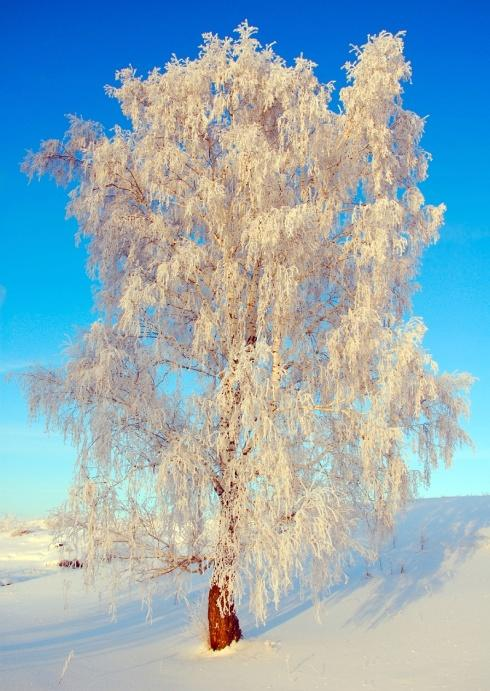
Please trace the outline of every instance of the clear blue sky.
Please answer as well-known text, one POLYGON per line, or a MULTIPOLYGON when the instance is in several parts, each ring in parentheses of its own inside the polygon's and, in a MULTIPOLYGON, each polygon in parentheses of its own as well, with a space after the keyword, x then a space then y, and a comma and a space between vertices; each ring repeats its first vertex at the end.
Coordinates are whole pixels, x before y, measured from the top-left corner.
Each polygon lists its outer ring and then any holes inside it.
MULTIPOLYGON (((41 139, 61 136, 66 127, 65 113, 75 113, 111 126, 121 120, 116 102, 104 96, 103 85, 113 82, 114 70, 132 64, 141 73, 166 62, 173 51, 180 57, 195 56, 202 32, 211 31, 227 36, 245 18, 258 27, 262 43, 277 41, 276 50, 289 61, 301 52, 316 62, 319 79, 343 84, 342 64, 349 58, 349 45, 363 43, 370 32, 407 30, 406 53, 414 68, 413 85, 406 88, 405 103, 428 118, 424 145, 434 156, 424 191, 429 203, 446 202, 448 210, 441 241, 426 252, 420 276, 422 290, 415 299, 415 311, 428 325, 426 345, 443 370, 467 370, 479 378, 472 392, 472 416, 467 427, 477 446, 476 453, 462 449, 452 470, 435 474, 430 496, 490 492, 490 319, 489 126, 489 10, 486 2, 420 2, 271 2, 181 2, 85 2, 80 3, 12 2, 2 12, 2 133, 0 178, 2 247, 0 257, 0 372, 20 369, 32 363, 59 363, 61 349, 77 328, 91 321, 91 291, 84 273, 84 252, 73 245, 74 223, 64 221, 65 192, 48 181, 28 183, 18 170, 26 149, 37 147, 41 139)), ((57 437, 44 435, 42 424, 29 425, 26 405, 16 384, 0 381, 0 514, 40 515, 64 499, 76 454, 57 437)))

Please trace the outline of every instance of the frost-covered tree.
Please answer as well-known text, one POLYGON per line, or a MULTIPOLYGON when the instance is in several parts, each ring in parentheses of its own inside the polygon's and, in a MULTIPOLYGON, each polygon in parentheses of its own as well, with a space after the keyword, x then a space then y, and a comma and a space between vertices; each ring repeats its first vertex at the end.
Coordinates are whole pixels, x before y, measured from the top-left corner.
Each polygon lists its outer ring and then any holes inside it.
POLYGON ((32 408, 74 440, 80 452, 71 503, 86 542, 88 570, 109 559, 114 567, 123 559, 135 576, 158 576, 172 572, 210 572, 209 619, 211 648, 222 648, 241 636, 235 606, 246 590, 257 620, 265 620, 268 603, 277 603, 296 575, 306 579, 314 594, 337 572, 340 556, 354 545, 353 532, 361 517, 376 526, 390 526, 395 512, 441 460, 449 465, 456 445, 467 440, 457 420, 464 411, 469 376, 440 374, 422 345, 423 321, 410 315, 414 279, 423 248, 436 240, 445 207, 425 205, 418 185, 426 176, 428 156, 419 146, 424 120, 402 107, 402 82, 410 77, 410 65, 404 60, 402 34, 383 33, 371 38, 346 66, 348 85, 340 92, 341 112, 328 108, 333 85, 318 83, 313 63, 301 57, 291 66, 254 38, 255 29, 243 22, 236 40, 206 34, 198 59, 176 59, 140 79, 131 67, 118 72, 120 87, 107 89, 131 124, 125 129, 116 126, 108 136, 100 125, 73 117, 64 139, 44 141, 39 152, 28 156, 23 168, 31 175, 48 173, 70 188, 69 214, 77 218, 80 238, 88 238, 89 271, 94 280, 99 318, 79 339, 61 371, 36 370, 27 379, 32 408), (412 470, 412 458, 418 458, 423 472, 412 470))

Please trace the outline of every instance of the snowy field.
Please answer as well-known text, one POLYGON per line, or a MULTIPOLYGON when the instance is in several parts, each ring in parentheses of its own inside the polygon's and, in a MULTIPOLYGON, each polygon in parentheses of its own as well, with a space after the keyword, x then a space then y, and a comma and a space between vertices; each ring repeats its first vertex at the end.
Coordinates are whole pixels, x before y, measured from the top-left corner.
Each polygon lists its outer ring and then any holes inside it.
POLYGON ((188 598, 188 605, 171 598, 155 597, 151 625, 145 622, 146 612, 137 589, 119 594, 117 621, 112 621, 106 606, 95 593, 84 590, 82 570, 59 569, 48 529, 42 521, 17 523, 5 521, 0 525, 0 690, 7 691, 66 689, 72 691, 135 691, 246 690, 309 691, 317 688, 338 691, 374 690, 378 691, 450 689, 454 691, 489 691, 490 683, 490 496, 420 500, 399 521, 394 537, 389 540, 375 565, 358 562, 349 569, 347 582, 335 588, 321 606, 321 623, 316 620, 312 606, 293 593, 278 613, 273 612, 266 626, 257 628, 242 602, 239 613, 246 638, 227 652, 210 654, 205 648, 200 632, 206 583, 197 581, 188 598))

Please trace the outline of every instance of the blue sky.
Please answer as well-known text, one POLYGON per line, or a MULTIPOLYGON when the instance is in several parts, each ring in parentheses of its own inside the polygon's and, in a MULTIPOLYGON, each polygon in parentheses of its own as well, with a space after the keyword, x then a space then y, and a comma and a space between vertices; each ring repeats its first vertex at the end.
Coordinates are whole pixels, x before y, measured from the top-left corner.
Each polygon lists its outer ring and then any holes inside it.
MULTIPOLYGON (((0 271, 0 373, 20 369, 32 363, 59 363, 61 350, 77 329, 92 320, 90 284, 84 273, 84 250, 74 246, 75 223, 64 221, 65 192, 48 181, 28 183, 18 170, 26 149, 37 147, 41 139, 61 136, 66 128, 65 113, 75 113, 110 126, 122 120, 115 101, 104 96, 103 85, 114 82, 114 70, 132 64, 143 74, 156 65, 163 65, 174 52, 180 57, 195 56, 203 31, 229 35, 244 18, 260 28, 259 39, 264 43, 277 41, 276 50, 289 61, 301 52, 318 63, 317 74, 322 81, 335 80, 339 88, 344 82, 341 66, 349 57, 349 44, 362 44, 370 32, 407 30, 406 53, 414 68, 413 85, 406 86, 405 105, 428 117, 424 145, 434 158, 423 190, 429 203, 447 203, 446 223, 440 242, 426 252, 420 274, 422 289, 415 298, 415 314, 423 316, 428 328, 425 344, 444 371, 468 370, 478 378, 472 393, 472 416, 466 427, 476 443, 476 452, 461 450, 451 471, 435 473, 429 496, 490 493, 490 295, 489 150, 489 10, 486 2, 445 3, 435 2, 310 2, 306 3, 246 2, 153 3, 91 2, 78 3, 11 2, 2 13, 2 88, 5 103, 1 111, 3 139, 0 151, 1 236, 0 271)), ((45 435, 42 423, 29 425, 26 404, 17 384, 0 381, 0 514, 39 515, 63 500, 70 480, 75 454, 57 435, 45 435)))

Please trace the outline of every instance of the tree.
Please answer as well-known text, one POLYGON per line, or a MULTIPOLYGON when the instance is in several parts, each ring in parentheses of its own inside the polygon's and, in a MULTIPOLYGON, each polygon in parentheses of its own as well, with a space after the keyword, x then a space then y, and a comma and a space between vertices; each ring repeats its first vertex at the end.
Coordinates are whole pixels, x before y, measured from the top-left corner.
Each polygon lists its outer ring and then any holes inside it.
POLYGON ((265 620, 268 603, 277 603, 296 573, 316 592, 335 576, 343 554, 355 544, 354 529, 363 516, 374 526, 390 526, 394 515, 441 460, 449 466, 456 445, 468 440, 459 425, 470 376, 441 374, 422 346, 424 322, 409 315, 415 275, 423 248, 436 240, 445 207, 426 205, 417 185, 426 177, 428 155, 419 146, 424 120, 402 107, 402 81, 410 78, 410 65, 404 60, 402 34, 381 33, 368 41, 346 66, 348 86, 340 91, 341 112, 328 108, 333 86, 317 82, 313 63, 301 57, 291 66, 254 38, 255 29, 245 22, 239 26, 237 40, 206 34, 198 59, 173 60, 141 79, 131 67, 117 73, 121 86, 106 91, 118 100, 130 124, 107 135, 99 124, 72 117, 64 140, 47 140, 23 165, 30 175, 48 173, 70 188, 69 213, 78 220, 79 238, 88 238, 88 269, 94 280, 99 317, 72 347, 67 365, 58 371, 36 370, 27 377, 32 408, 72 438, 80 449, 71 505, 86 541, 88 570, 117 555, 128 560, 135 576, 158 576, 171 572, 210 572, 209 619, 211 648, 220 649, 241 637, 235 606, 247 589, 257 620, 265 620), (423 471, 411 468, 414 454, 423 471))

